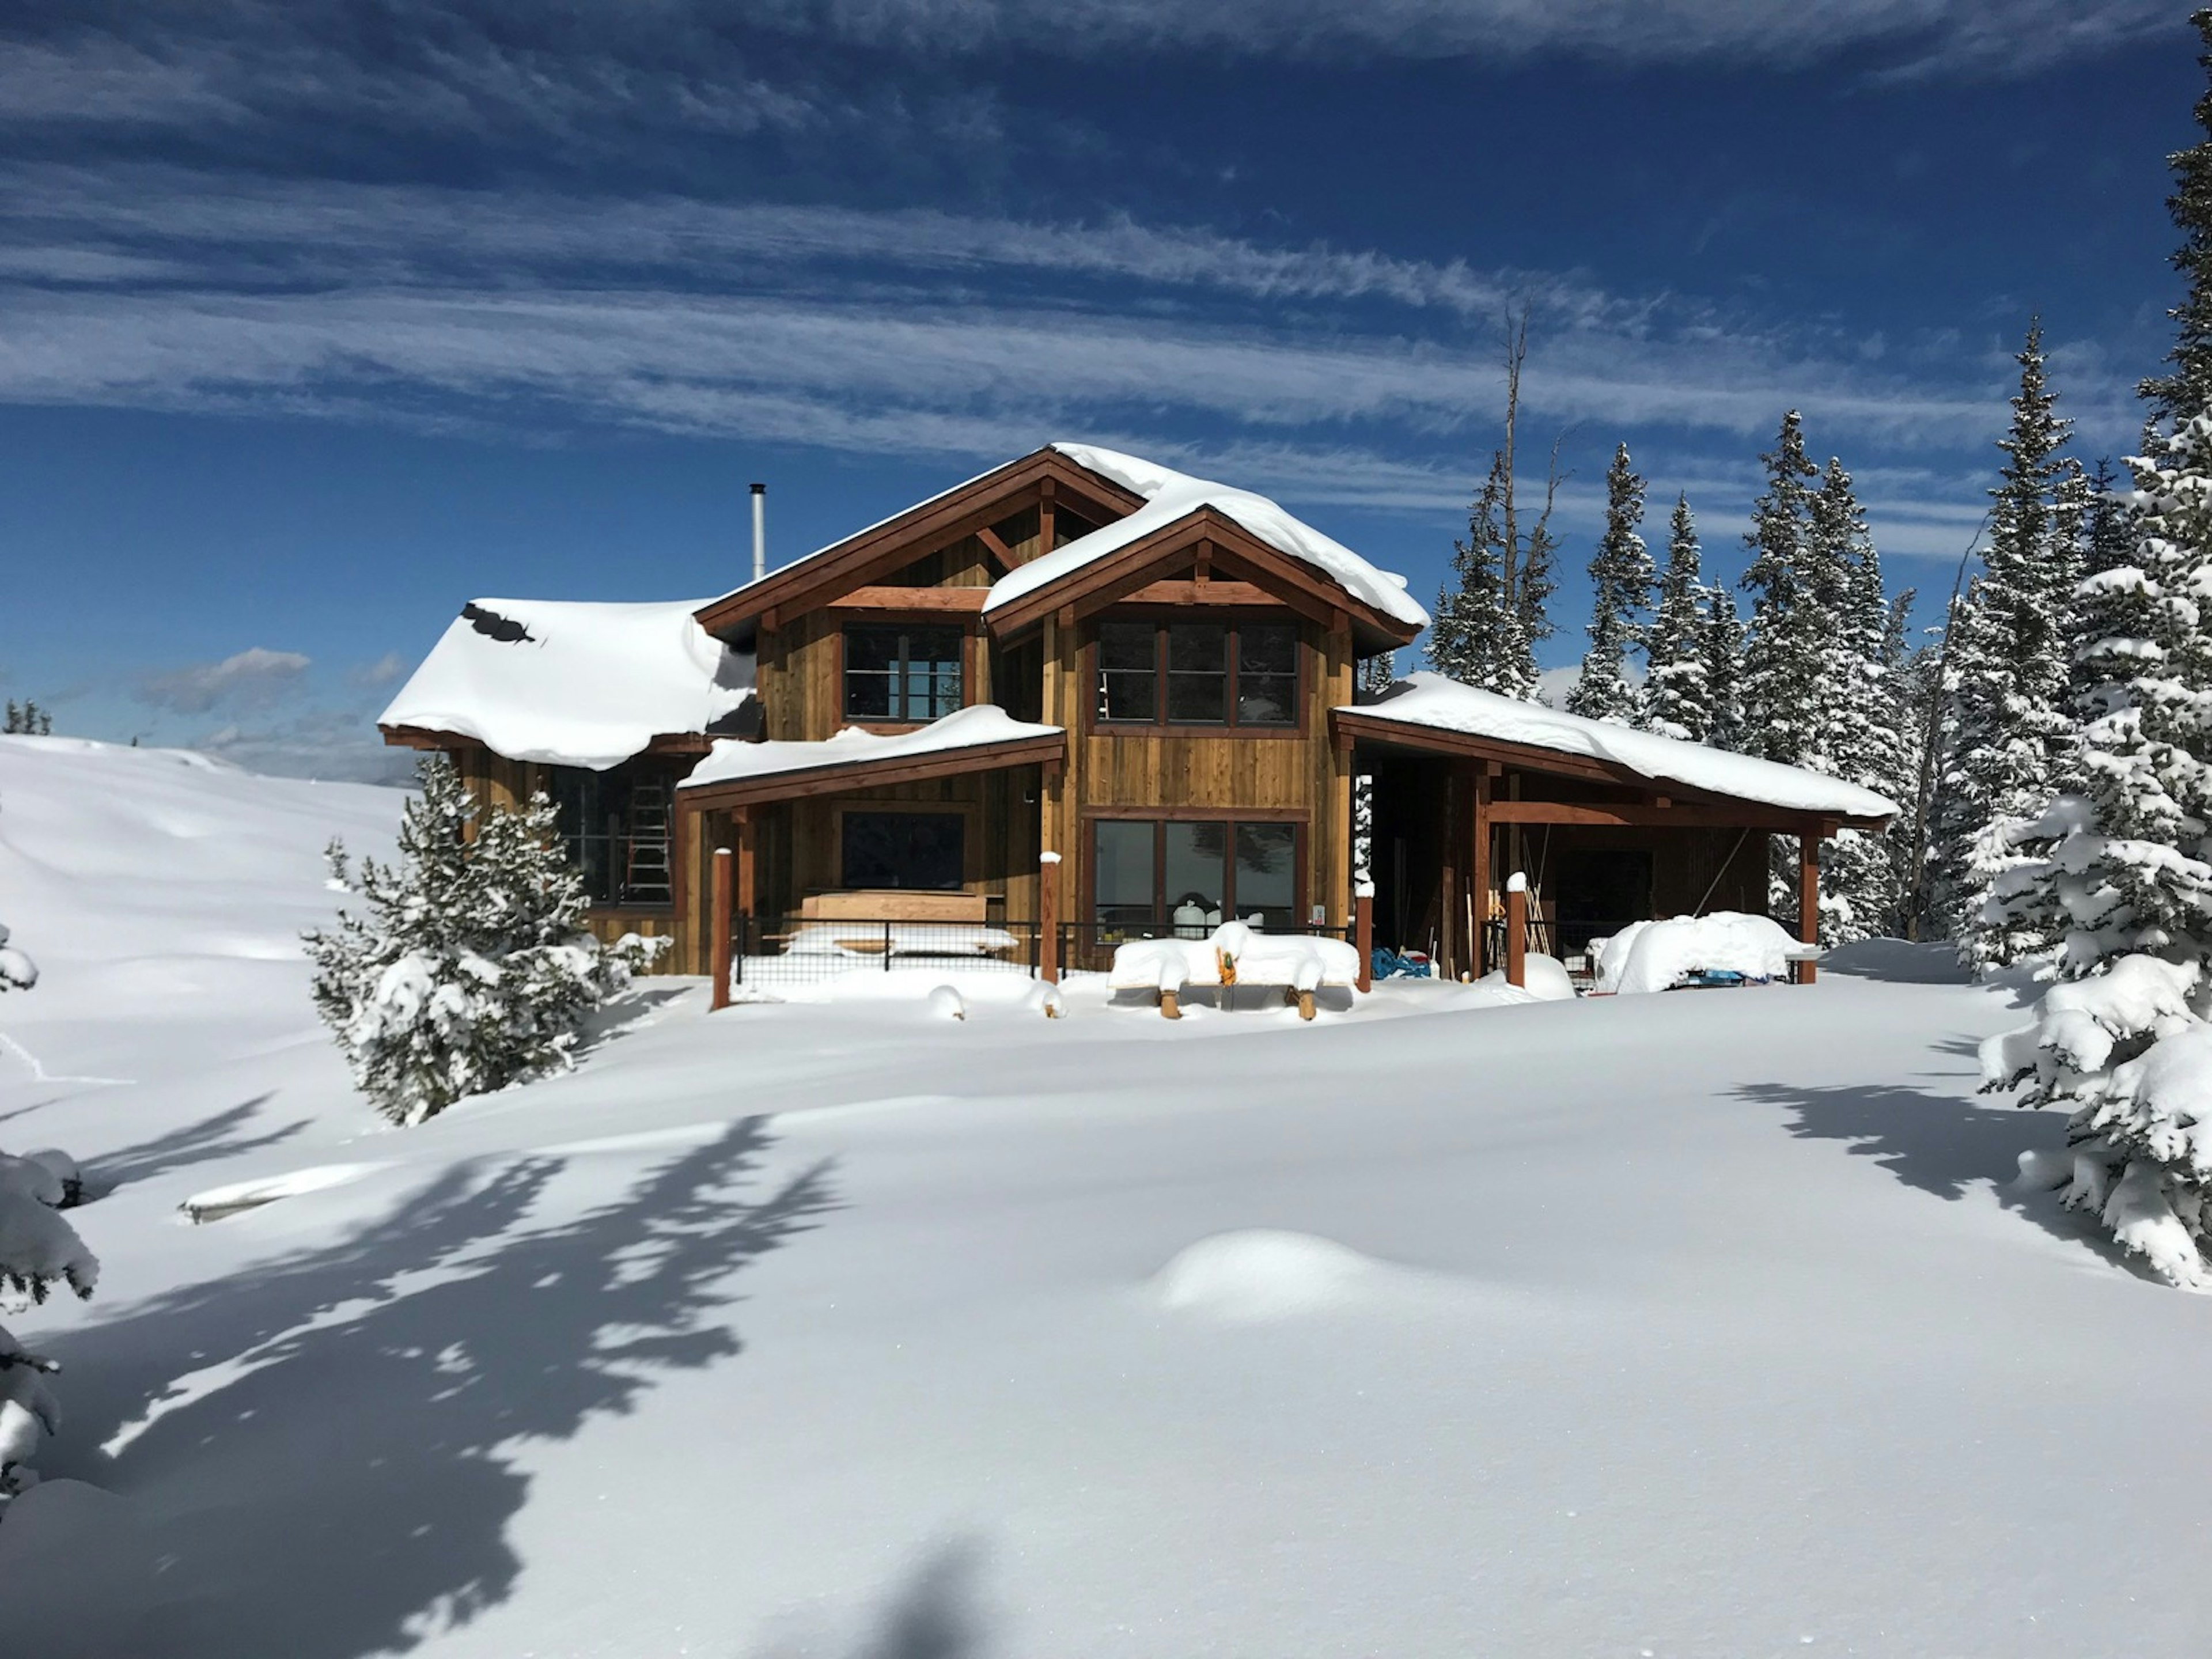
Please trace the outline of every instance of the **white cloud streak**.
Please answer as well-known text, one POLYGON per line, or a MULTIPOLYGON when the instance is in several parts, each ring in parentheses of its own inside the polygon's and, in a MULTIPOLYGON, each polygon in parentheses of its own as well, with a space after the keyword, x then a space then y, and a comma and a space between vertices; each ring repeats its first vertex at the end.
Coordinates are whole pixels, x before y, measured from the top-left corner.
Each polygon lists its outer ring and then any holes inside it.
POLYGON ((302 653, 253 647, 218 662, 196 665, 143 678, 134 694, 141 702, 184 714, 204 714, 219 708, 256 708, 272 702, 295 685, 310 665, 310 659, 302 653))

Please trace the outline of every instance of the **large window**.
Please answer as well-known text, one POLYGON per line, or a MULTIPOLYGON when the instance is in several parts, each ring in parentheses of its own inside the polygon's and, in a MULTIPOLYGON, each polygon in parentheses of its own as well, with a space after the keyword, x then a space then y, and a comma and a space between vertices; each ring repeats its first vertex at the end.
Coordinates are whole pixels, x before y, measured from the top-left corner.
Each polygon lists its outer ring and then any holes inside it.
POLYGON ((606 773, 571 767, 548 768, 548 793, 556 807, 564 848, 592 904, 610 906, 665 905, 672 901, 671 823, 671 778, 665 771, 628 764, 606 773))
POLYGON ((957 811, 912 812, 848 810, 842 814, 842 884, 850 889, 959 890, 963 881, 964 816, 957 811))
POLYGON ((1296 726, 1298 641, 1296 624, 1279 623, 1115 620, 1101 623, 1097 631, 1097 720, 1103 723, 1265 727, 1296 726))
POLYGON ((1296 927, 1297 825, 1286 823, 1198 820, 1111 819, 1095 822, 1093 844, 1094 921, 1103 928, 1135 933, 1171 931, 1176 936, 1201 938, 1227 918, 1251 921, 1276 932, 1296 927))
POLYGON ((844 631, 844 714, 848 719, 894 722, 923 722, 956 711, 963 705, 962 659, 965 635, 958 627, 895 624, 849 625, 844 631))

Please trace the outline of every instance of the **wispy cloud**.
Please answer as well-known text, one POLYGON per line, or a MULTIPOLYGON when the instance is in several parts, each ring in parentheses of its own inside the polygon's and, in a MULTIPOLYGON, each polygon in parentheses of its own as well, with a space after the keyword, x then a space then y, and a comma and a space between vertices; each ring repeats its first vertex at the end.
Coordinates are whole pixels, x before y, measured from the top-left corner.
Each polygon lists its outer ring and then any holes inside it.
POLYGON ((249 708, 266 706, 285 694, 310 667, 310 659, 302 653, 253 647, 217 662, 199 664, 143 677, 133 693, 141 702, 185 714, 204 714, 222 708, 249 708))

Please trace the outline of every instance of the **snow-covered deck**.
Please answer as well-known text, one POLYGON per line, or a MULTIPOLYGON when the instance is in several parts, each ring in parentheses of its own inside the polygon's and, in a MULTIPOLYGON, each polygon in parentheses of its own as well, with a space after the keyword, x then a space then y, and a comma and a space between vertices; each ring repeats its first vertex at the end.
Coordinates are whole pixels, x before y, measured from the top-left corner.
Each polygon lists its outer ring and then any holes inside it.
POLYGON ((884 735, 851 727, 820 741, 718 742, 679 787, 691 805, 724 807, 1054 760, 1065 755, 1065 729, 1017 720, 993 704, 976 704, 909 732, 884 735))
POLYGON ((1419 746, 1437 736, 1463 738, 1576 757, 1632 778, 1790 811, 1865 823, 1893 817, 1899 805, 1873 792, 1819 773, 1576 715, 1462 684, 1439 675, 1420 672, 1398 683, 1375 702, 1336 709, 1340 726, 1360 734, 1419 746))

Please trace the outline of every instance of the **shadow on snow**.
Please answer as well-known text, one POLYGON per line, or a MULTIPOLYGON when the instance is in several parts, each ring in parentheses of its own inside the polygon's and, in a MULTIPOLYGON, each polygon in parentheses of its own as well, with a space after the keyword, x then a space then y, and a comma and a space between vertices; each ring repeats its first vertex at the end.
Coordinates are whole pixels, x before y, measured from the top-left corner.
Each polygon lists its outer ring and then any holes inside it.
POLYGON ((530 1212, 563 1164, 546 1157, 453 1170, 397 1212, 343 1243, 172 1295, 46 1345, 67 1367, 68 1434, 41 1462, 49 1478, 76 1475, 128 1501, 52 1510, 92 1516, 82 1537, 25 1531, 55 1486, 30 1494, 0 1534, 30 1545, 0 1587, 12 1633, 41 1655, 160 1653, 178 1659, 337 1659, 407 1648, 507 1598, 522 1565, 507 1534, 531 1484, 515 1454, 525 1443, 571 1437, 593 1416, 630 1412, 659 1373, 709 1366, 741 1351, 721 1314, 736 1297, 731 1275, 836 1208, 827 1166, 813 1167, 763 1195, 741 1191, 769 1143, 760 1120, 749 1120, 650 1172, 619 1199, 556 1224, 532 1225, 530 1212))
POLYGON ((263 1134, 248 1136, 241 1132, 275 1095, 263 1093, 237 1105, 143 1142, 92 1158, 83 1168, 87 1200, 104 1196, 129 1183, 151 1179, 174 1170, 279 1145, 307 1128, 309 1120, 302 1118, 263 1134))

